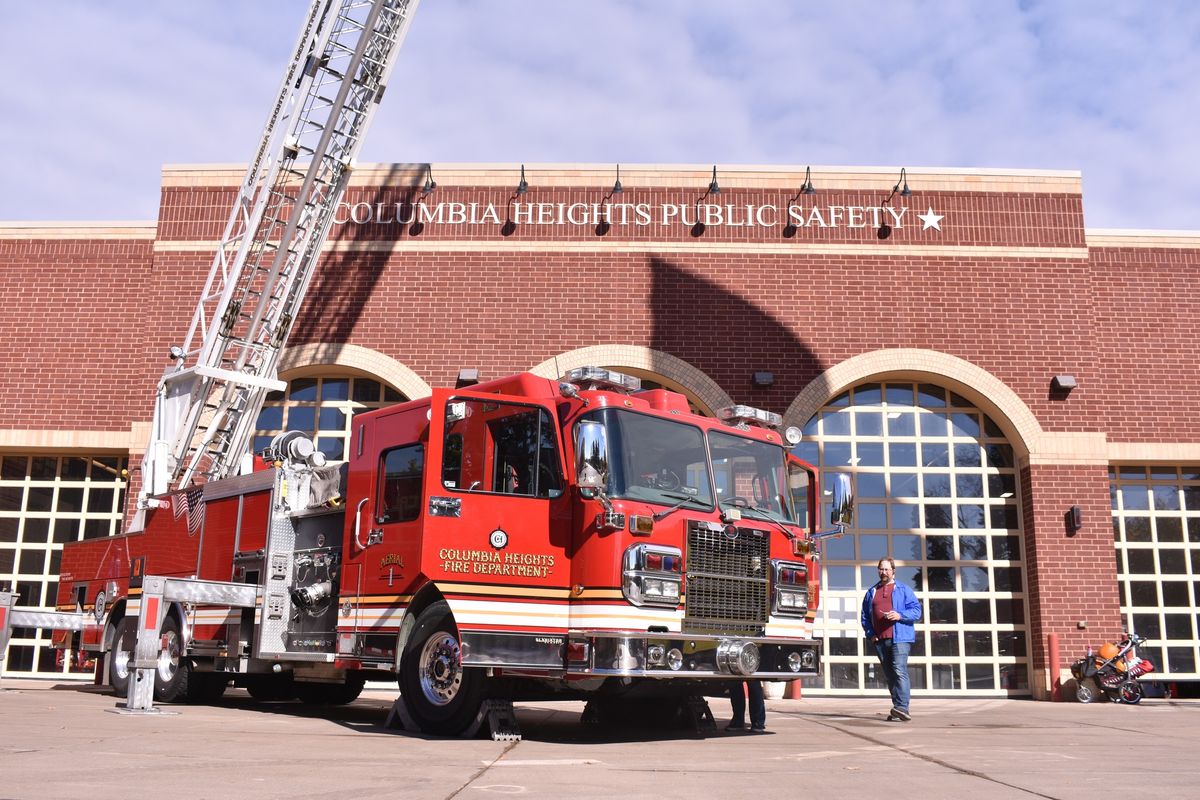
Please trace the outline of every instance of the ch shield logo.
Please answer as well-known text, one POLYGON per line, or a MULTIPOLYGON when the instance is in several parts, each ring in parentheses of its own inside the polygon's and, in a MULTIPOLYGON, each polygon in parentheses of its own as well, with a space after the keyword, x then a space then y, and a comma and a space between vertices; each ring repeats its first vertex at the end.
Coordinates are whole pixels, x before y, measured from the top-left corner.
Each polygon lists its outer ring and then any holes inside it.
POLYGON ((733 524, 729 524, 724 527, 724 534, 726 538, 732 541, 737 539, 739 534, 737 527, 733 524))

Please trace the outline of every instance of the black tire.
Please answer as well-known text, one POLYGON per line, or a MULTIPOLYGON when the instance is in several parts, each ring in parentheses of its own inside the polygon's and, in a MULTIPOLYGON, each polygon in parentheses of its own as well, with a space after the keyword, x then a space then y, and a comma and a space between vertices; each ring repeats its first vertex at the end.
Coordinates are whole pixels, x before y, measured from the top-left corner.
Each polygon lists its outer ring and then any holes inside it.
POLYGON ((117 621, 107 659, 107 677, 108 683, 117 697, 127 698, 132 676, 132 662, 136 632, 136 619, 124 617, 117 621))
POLYGON ((1090 703, 1094 702, 1099 698, 1101 694, 1095 681, 1093 678, 1087 678, 1077 681, 1076 690, 1076 697, 1079 703, 1090 703))
POLYGON ((278 674, 258 675, 246 681, 245 687, 249 695, 254 699, 261 702, 292 700, 296 697, 296 686, 291 672, 278 674))
POLYGON ((1135 680, 1128 680, 1123 683, 1118 691, 1120 702, 1127 704, 1135 704, 1139 703, 1143 695, 1143 689, 1140 683, 1135 680))
POLYGON ((358 698, 363 690, 365 683, 365 679, 362 675, 349 674, 342 683, 320 683, 296 682, 294 687, 296 696, 301 702, 311 705, 346 705, 358 698))
POLYGON ((449 736, 460 734, 473 722, 479 711, 484 694, 485 676, 481 669, 461 667, 461 653, 456 626, 447 602, 437 602, 422 612, 404 648, 398 678, 402 698, 411 717, 424 733, 449 736))
POLYGON ((183 640, 179 623, 174 617, 168 616, 164 619, 160 634, 160 640, 162 647, 158 655, 154 678, 154 699, 159 702, 170 703, 187 700, 189 693, 189 682, 192 672, 183 654, 183 640))

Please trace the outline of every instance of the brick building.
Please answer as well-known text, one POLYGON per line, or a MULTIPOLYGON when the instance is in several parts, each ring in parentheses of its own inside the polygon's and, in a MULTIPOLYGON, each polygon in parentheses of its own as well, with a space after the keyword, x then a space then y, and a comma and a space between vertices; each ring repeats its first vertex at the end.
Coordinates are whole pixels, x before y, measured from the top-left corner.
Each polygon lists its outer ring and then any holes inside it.
MULTIPOLYGON (((583 363, 609 366, 684 392, 706 414, 734 400, 774 410, 806 431, 798 452, 827 471, 853 473, 859 500, 855 534, 826 545, 819 635, 825 638, 826 669, 810 690, 850 694, 878 691, 883 681, 857 634, 857 605, 881 555, 895 555, 899 578, 916 585, 927 609, 912 661, 915 692, 1039 696, 1074 655, 1130 626, 1154 641, 1145 652, 1172 681, 1200 680, 1200 375, 1193 332, 1200 312, 1200 233, 1086 230, 1078 173, 1005 170, 918 170, 906 174, 911 194, 896 191, 898 170, 818 169, 811 195, 795 168, 624 167, 618 193, 608 166, 527 167, 528 191, 516 192, 520 171, 508 165, 433 165, 438 188, 425 194, 426 165, 373 165, 356 171, 281 367, 289 391, 271 398, 259 421, 263 436, 288 428, 311 430, 328 456, 341 457, 353 411, 421 395, 474 367, 487 379, 526 369, 555 376, 583 363), (1048 665, 1047 634, 1062 640, 1062 664, 1048 665)), ((53 602, 61 542, 116 533, 123 524, 127 488, 121 470, 138 459, 148 437, 152 392, 171 345, 181 340, 243 173, 240 167, 166 167, 158 220, 143 224, 0 224, 0 409, 0 584, 14 584, 25 606, 53 602)), ((59 673, 45 633, 17 630, 5 674, 59 673)))

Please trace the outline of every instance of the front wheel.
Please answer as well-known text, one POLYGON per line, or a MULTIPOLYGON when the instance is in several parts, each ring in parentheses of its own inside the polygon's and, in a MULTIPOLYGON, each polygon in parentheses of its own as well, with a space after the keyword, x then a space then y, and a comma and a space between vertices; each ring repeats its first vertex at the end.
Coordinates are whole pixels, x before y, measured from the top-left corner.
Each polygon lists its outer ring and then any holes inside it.
POLYGON ((1091 678, 1077 680, 1076 691, 1076 697, 1079 703, 1090 703, 1094 702, 1098 699, 1099 694, 1095 680, 1091 678))
POLYGON ((1135 704, 1139 703, 1143 695, 1143 690, 1141 684, 1135 680, 1128 680, 1121 684, 1119 691, 1119 697, 1121 702, 1128 704, 1135 704))
POLYGON ((410 715, 423 732, 440 735, 456 735, 461 733, 474 721, 482 702, 485 678, 481 670, 463 667, 461 649, 455 624, 447 602, 437 602, 421 613, 404 649, 398 679, 403 700, 410 715))

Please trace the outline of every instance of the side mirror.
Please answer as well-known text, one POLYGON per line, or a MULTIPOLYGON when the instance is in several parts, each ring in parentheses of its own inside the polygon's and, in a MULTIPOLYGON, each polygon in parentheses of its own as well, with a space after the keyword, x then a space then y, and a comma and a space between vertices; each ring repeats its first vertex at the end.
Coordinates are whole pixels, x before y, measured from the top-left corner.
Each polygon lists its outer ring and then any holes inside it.
POLYGON ((817 532, 810 537, 810 541, 816 543, 828 538, 838 538, 845 534, 847 527, 853 524, 854 498, 849 474, 837 473, 832 476, 832 502, 830 518, 831 529, 817 532))
POLYGON ((576 461, 577 483, 580 488, 604 491, 607 485, 609 474, 609 458, 607 436, 607 430, 602 422, 585 420, 578 423, 576 430, 576 461))
POLYGON ((832 489, 833 495, 830 519, 830 524, 837 526, 848 526, 853 524, 854 510, 854 496, 851 486, 850 476, 845 473, 836 473, 833 477, 833 484, 832 489))

